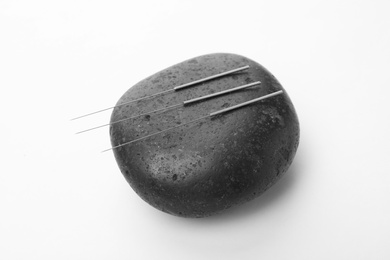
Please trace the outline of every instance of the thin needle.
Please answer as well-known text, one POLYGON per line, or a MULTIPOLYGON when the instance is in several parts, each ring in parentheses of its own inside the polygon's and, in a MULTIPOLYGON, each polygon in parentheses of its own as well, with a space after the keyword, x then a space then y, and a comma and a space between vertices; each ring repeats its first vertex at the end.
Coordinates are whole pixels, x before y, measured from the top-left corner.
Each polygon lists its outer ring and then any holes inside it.
POLYGON ((214 112, 211 113, 207 115, 190 121, 185 123, 180 124, 170 128, 168 128, 164 130, 150 134, 140 138, 127 142, 121 144, 102 151, 102 152, 106 152, 126 145, 145 139, 154 136, 171 130, 177 128, 208 118, 236 109, 243 107, 268 98, 284 93, 282 92, 284 91, 280 90, 258 98, 253 99, 249 101, 236 105, 214 112))
POLYGON ((74 120, 78 119, 95 114, 112 109, 118 107, 135 102, 161 95, 171 92, 172 92, 185 88, 204 82, 213 79, 220 77, 240 71, 244 70, 249 68, 249 65, 246 65, 246 66, 231 70, 214 75, 204 78, 187 83, 180 85, 168 90, 163 91, 144 97, 133 100, 114 106, 103 109, 90 113, 80 116, 76 117, 70 120, 74 120))
POLYGON ((195 119, 185 123, 180 124, 170 128, 168 128, 164 130, 154 133, 150 134, 140 138, 124 143, 121 144, 105 150, 101 152, 104 152, 121 147, 122 146, 126 145, 142 140, 153 136, 159 134, 169 131, 182 126, 187 125, 191 123, 193 123, 204 119, 210 117, 210 115, 207 115, 200 118, 195 119))
POLYGON ((70 120, 74 120, 89 116, 95 114, 112 109, 117 108, 115 107, 120 107, 127 104, 139 101, 156 96, 168 93, 174 91, 174 89, 171 89, 167 90, 150 95, 146 97, 141 98, 129 101, 115 106, 110 107, 100 110, 90 113, 83 115, 72 119, 70 120))
POLYGON ((175 108, 176 107, 182 106, 181 102, 180 104, 178 104, 170 106, 160 109, 152 111, 145 113, 144 113, 134 116, 126 118, 110 123, 102 125, 85 130, 75 133, 78 134, 86 132, 100 128, 107 126, 113 125, 118 123, 136 118, 150 114, 159 112, 175 108))
POLYGON ((255 85, 261 84, 260 80, 255 82, 251 83, 233 88, 225 90, 211 94, 188 100, 185 101, 181 103, 170 106, 160 109, 144 113, 134 116, 126 118, 107 124, 102 125, 85 130, 75 133, 78 134, 86 132, 100 128, 111 125, 128 120, 129 120, 143 116, 150 114, 168 110, 178 107, 187 105, 207 99, 221 95, 228 93, 234 92, 239 90, 251 87, 255 85))

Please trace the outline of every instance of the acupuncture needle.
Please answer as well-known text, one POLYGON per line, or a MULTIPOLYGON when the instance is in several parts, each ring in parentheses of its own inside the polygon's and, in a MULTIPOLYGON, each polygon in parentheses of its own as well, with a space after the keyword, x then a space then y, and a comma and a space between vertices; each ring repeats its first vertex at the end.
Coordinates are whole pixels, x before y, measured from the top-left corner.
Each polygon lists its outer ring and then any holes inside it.
POLYGON ((167 90, 155 93, 148 96, 132 100, 110 107, 103 109, 97 111, 73 118, 70 120, 75 120, 105 111, 118 107, 129 104, 135 102, 142 101, 142 100, 154 97, 172 92, 184 89, 185 88, 207 81, 227 75, 244 70, 248 69, 250 65, 247 65, 242 67, 223 72, 213 75, 200 79, 183 84, 167 90))
POLYGON ((147 115, 164 111, 176 108, 182 106, 184 106, 189 105, 193 103, 198 102, 214 97, 237 91, 257 85, 261 84, 260 80, 255 82, 251 83, 218 92, 195 98, 183 101, 183 102, 173 105, 159 109, 129 117, 113 122, 88 129, 75 133, 78 134, 86 132, 100 128, 118 123, 136 118, 147 115))
POLYGON ((213 117, 227 112, 233 110, 243 107, 268 98, 284 93, 282 92, 284 91, 281 90, 265 95, 261 97, 250 100, 227 108, 210 113, 207 115, 175 126, 141 137, 128 142, 126 142, 102 151, 102 152, 106 152, 126 145, 140 141, 159 134, 178 128, 207 118, 211 118, 213 117))

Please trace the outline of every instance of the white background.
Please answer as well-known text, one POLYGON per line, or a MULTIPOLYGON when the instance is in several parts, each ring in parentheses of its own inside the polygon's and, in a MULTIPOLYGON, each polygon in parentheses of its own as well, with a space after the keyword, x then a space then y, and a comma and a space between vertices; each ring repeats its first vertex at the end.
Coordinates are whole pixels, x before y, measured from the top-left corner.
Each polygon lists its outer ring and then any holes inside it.
POLYGON ((0 0, 0 148, 0 259, 305 259, 390 259, 390 89, 390 2, 386 0, 354 1, 166 1, 22 1, 0 0), (215 52, 227 52, 240 54, 257 61, 271 71, 287 90, 296 108, 301 123, 301 142, 294 163, 284 178, 258 199, 217 216, 201 219, 187 219, 171 216, 156 210, 141 200, 128 185, 119 170, 112 153, 99 153, 110 146, 107 128, 79 135, 74 132, 109 122, 110 112, 71 122, 73 117, 113 105, 128 88, 151 74, 189 58, 215 52))

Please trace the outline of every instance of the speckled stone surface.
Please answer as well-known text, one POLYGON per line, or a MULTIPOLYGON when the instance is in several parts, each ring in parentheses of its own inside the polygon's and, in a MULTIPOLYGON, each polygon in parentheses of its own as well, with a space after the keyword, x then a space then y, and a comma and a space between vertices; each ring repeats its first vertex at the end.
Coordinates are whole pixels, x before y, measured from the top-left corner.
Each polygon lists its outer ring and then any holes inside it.
POLYGON ((123 175, 137 194, 151 205, 163 211, 174 215, 186 217, 204 217, 221 211, 230 207, 256 198, 275 183, 286 172, 294 157, 299 143, 299 123, 294 107, 286 92, 274 76, 258 63, 239 55, 221 53, 201 56, 188 60, 159 72, 143 80, 132 87, 119 99, 118 104, 166 90, 188 82, 247 65, 251 66, 247 70, 199 84, 189 88, 116 108, 112 113, 111 122, 161 108, 176 104, 183 101, 256 81, 262 81, 261 85, 237 92, 214 98, 188 106, 121 122, 110 127, 110 138, 113 146, 204 116, 212 112, 280 90, 284 90, 282 94, 224 114, 212 119, 207 119, 166 132, 113 150, 116 159, 123 175))

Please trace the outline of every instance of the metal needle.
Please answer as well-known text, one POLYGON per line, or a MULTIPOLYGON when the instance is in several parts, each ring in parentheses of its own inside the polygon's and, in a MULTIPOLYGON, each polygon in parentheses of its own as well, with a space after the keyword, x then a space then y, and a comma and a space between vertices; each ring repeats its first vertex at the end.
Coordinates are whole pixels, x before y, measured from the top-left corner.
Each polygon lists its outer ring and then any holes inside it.
POLYGON ((177 86, 171 89, 170 89, 163 91, 144 97, 133 100, 128 101, 121 104, 103 109, 90 113, 80 116, 76 117, 70 120, 74 120, 78 119, 95 114, 108 110, 125 105, 135 102, 150 98, 168 93, 183 89, 203 82, 213 79, 217 78, 237 72, 244 70, 249 68, 249 65, 247 65, 242 67, 231 70, 213 75, 208 77, 197 80, 177 86))

